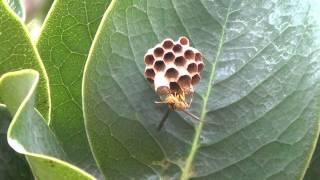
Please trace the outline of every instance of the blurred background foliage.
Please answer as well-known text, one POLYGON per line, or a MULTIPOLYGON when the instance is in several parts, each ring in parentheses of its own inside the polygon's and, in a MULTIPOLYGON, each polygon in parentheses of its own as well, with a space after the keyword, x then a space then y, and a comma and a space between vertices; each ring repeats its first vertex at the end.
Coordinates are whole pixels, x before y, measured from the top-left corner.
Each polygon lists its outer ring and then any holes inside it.
POLYGON ((17 11, 15 11, 17 14, 26 25, 29 31, 31 37, 33 41, 36 41, 39 35, 40 30, 46 16, 47 15, 54 0, 6 0, 6 2, 10 5, 12 9, 20 8, 22 9, 21 13, 17 13, 17 11))

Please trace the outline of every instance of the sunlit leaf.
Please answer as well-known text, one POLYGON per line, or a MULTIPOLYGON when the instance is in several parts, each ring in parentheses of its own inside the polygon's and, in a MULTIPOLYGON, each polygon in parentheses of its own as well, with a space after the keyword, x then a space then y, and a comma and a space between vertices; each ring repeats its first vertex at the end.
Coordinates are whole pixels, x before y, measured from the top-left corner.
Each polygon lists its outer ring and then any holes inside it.
POLYGON ((0 160, 1 158, 0 165, 0 179, 11 179, 28 180, 33 178, 32 174, 28 165, 23 155, 17 153, 8 145, 7 140, 7 130, 9 126, 11 118, 11 117, 5 106, 0 104, 0 160))
POLYGON ((52 105, 51 121, 50 125, 55 133, 71 161, 83 168, 98 176, 98 171, 90 150, 85 132, 82 108, 81 96, 82 74, 87 55, 98 26, 105 11, 109 4, 110 0, 85 0, 83 1, 72 0, 68 1, 55 1, 42 29, 37 45, 38 50, 46 68, 50 82, 50 86, 52 105))
POLYGON ((16 18, 13 14, 9 8, 4 2, 4 0, 0 0, 0 76, 4 73, 21 69, 25 68, 29 68, 37 70, 41 74, 39 88, 38 86, 37 101, 37 108, 43 115, 47 119, 49 112, 49 106, 50 102, 49 98, 48 81, 45 70, 36 50, 33 46, 24 26, 21 21, 16 18))
POLYGON ((39 74, 33 70, 22 70, 22 71, 7 73, 0 78, 0 101, 7 105, 8 110, 13 117, 8 130, 7 135, 8 144, 17 152, 25 155, 29 163, 33 173, 33 176, 37 179, 53 179, 51 180, 63 179, 67 180, 74 179, 94 179, 93 177, 80 169, 66 162, 68 159, 58 141, 38 111, 36 111, 34 106, 35 92, 36 87, 39 81, 39 74))

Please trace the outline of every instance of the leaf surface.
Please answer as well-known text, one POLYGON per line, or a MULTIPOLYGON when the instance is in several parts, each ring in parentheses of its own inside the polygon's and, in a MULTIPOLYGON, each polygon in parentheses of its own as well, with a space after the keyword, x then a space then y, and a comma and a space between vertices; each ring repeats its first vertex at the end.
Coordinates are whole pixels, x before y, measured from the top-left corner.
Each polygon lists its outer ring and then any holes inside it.
POLYGON ((94 174, 98 174, 96 166, 89 148, 84 126, 81 97, 82 75, 83 70, 92 41, 101 19, 110 1, 111 0, 85 0, 79 1, 75 0, 67 1, 62 0, 60 1, 55 1, 49 14, 46 20, 37 44, 38 49, 41 57, 47 70, 50 81, 50 88, 52 96, 52 113, 50 126, 51 126, 71 161, 94 174))
POLYGON ((37 107, 40 112, 46 119, 49 115, 49 107, 50 101, 49 96, 48 81, 46 73, 40 58, 38 54, 36 49, 34 48, 28 35, 26 29, 19 19, 16 17, 3 0, 0 0, 0 76, 7 72, 14 71, 25 68, 29 68, 37 70, 40 74, 40 82, 38 87, 37 100, 37 107))
POLYGON ((0 161, 0 179, 10 179, 29 180, 33 179, 33 177, 29 167, 23 155, 21 155, 17 153, 8 145, 7 140, 7 130, 9 126, 11 119, 11 117, 5 106, 0 104, 0 161))
POLYGON ((99 166, 106 177, 129 179, 133 177, 137 179, 158 179, 163 178, 184 179, 300 179, 304 174, 314 150, 319 131, 319 123, 320 101, 319 97, 320 73, 319 48, 320 43, 318 3, 314 1, 301 1, 297 0, 283 1, 237 1, 148 0, 132 1, 112 1, 103 19, 97 34, 86 66, 83 90, 84 110, 87 130, 91 147, 99 166), (200 116, 201 122, 196 122, 179 112, 172 114, 161 132, 157 132, 156 128, 167 108, 156 106, 153 102, 159 99, 144 77, 144 67, 143 56, 147 50, 168 37, 175 39, 183 35, 189 37, 192 45, 201 51, 205 58, 205 69, 199 86, 198 84, 190 112, 200 116))
POLYGON ((93 177, 80 169, 66 162, 67 158, 63 150, 55 136, 34 106, 35 90, 39 80, 39 73, 33 70, 23 70, 15 72, 7 73, 2 76, 0 80, 0 101, 7 105, 8 111, 14 116, 8 130, 7 135, 8 144, 17 152, 26 155, 26 157, 32 170, 35 179, 46 179, 50 180, 63 179, 67 180, 72 179, 94 179, 93 177))

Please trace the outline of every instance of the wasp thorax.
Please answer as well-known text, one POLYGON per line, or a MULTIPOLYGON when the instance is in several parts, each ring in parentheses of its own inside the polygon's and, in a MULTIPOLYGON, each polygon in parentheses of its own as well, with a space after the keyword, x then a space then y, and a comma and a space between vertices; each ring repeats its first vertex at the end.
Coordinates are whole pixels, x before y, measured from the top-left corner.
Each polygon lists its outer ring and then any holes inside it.
POLYGON ((184 37, 180 37, 178 41, 174 41, 169 38, 165 39, 154 47, 148 50, 144 57, 144 61, 146 66, 145 71, 145 76, 154 87, 157 94, 161 96, 176 93, 182 92, 187 95, 193 93, 194 87, 199 82, 201 78, 200 73, 202 72, 204 65, 201 53, 196 49, 189 46, 189 42, 188 38, 184 37))

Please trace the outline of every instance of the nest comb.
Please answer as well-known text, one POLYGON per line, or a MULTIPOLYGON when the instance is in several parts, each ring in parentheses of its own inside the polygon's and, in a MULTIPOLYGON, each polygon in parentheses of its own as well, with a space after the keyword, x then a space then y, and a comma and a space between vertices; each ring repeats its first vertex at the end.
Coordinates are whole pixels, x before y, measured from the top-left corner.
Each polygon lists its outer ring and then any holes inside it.
POLYGON ((192 94, 194 90, 194 86, 200 81, 201 77, 200 75, 204 67, 202 55, 196 48, 190 47, 188 38, 184 37, 180 37, 177 42, 169 38, 165 39, 154 47, 148 50, 144 57, 144 62, 146 66, 144 74, 146 78, 154 87, 156 93, 160 96, 165 96, 170 94, 179 93, 183 92, 186 95, 192 94))

